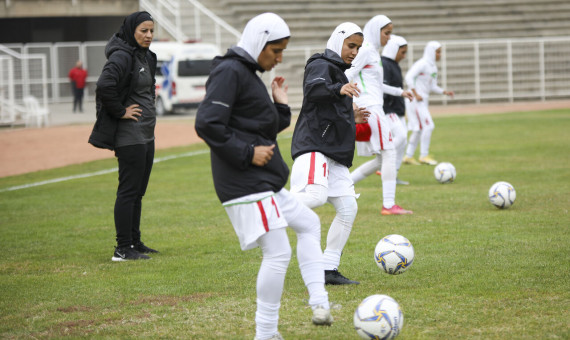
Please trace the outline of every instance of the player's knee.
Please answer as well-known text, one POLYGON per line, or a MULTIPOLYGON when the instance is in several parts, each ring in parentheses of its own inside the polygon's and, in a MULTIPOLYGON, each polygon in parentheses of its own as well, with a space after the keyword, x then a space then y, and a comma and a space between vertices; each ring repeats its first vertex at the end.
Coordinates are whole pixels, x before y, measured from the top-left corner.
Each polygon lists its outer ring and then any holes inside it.
POLYGON ((305 192, 310 199, 311 203, 309 207, 312 208, 324 205, 327 201, 328 195, 328 190, 325 186, 314 184, 310 185, 306 185, 305 192))
POLYGON ((358 208, 357 202, 355 197, 351 196, 344 196, 336 198, 336 202, 333 204, 337 212, 337 216, 343 220, 348 221, 354 221, 357 214, 358 208))

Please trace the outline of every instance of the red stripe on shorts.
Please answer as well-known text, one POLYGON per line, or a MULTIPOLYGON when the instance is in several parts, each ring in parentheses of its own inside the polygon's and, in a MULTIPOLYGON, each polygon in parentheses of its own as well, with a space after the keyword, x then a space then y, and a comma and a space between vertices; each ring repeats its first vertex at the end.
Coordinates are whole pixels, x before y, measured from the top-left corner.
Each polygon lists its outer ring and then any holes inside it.
POLYGON ((269 230, 267 218, 261 201, 258 201, 257 204, 261 214, 263 224, 266 232, 270 231, 269 230))
POLYGON ((422 130, 421 118, 420 118, 418 109, 416 107, 416 111, 415 109, 416 113, 417 119, 419 123, 420 127, 419 125, 420 130, 422 130))
POLYGON ((377 122, 379 133, 379 138, 381 150, 384 150, 383 146, 382 129, 380 121, 380 117, 379 116, 377 122))
POLYGON ((308 184, 314 184, 315 166, 315 161, 316 155, 315 157, 315 152, 311 152, 310 166, 308 178, 308 184))
POLYGON ((272 200, 272 204, 275 208, 276 214, 277 212, 277 214, 278 219, 280 216, 279 212, 277 208, 277 206, 275 202, 273 197, 271 198, 272 200))

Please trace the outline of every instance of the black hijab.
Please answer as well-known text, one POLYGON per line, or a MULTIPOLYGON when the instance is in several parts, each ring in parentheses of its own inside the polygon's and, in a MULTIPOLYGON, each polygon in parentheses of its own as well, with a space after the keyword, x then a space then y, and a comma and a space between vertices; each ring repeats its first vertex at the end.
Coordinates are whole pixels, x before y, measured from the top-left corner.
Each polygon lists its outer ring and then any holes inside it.
POLYGON ((134 36, 135 32, 137 26, 146 21, 154 21, 152 16, 148 12, 144 11, 140 11, 131 14, 125 18, 122 25, 117 34, 117 35, 131 46, 137 48, 142 48, 136 41, 134 36))

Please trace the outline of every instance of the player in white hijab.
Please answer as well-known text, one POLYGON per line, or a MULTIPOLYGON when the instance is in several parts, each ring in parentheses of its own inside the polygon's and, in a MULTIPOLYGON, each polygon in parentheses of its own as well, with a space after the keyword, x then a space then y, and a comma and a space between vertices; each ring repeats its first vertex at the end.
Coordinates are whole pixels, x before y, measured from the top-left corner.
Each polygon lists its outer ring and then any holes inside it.
MULTIPOLYGON (((398 173, 403 159, 407 143, 407 130, 405 118, 405 102, 404 98, 390 96, 385 94, 383 107, 386 115, 390 118, 392 125, 393 142, 396 150, 396 170, 398 173)), ((390 39, 382 51, 382 62, 384 73, 384 83, 391 86, 403 88, 402 72, 398 64, 405 56, 407 52, 407 41, 403 37, 393 34, 390 39)), ((397 184, 407 185, 410 183, 396 178, 397 184)))
POLYGON ((381 168, 383 206, 381 210, 381 215, 397 215, 412 214, 411 210, 406 210, 395 204, 397 171, 396 170, 396 153, 393 142, 391 121, 385 114, 383 110, 384 93, 395 96, 411 97, 410 93, 402 89, 386 85, 383 81, 383 69, 380 56, 379 49, 387 44, 393 29, 393 25, 390 19, 384 15, 377 15, 370 19, 364 27, 364 43, 353 63, 351 68, 345 72, 349 81, 356 82, 361 93, 359 97, 354 98, 354 104, 359 107, 367 109, 371 113, 368 122, 371 134, 368 141, 357 141, 357 151, 359 156, 375 156, 372 160, 365 163, 350 173, 355 184, 381 168))
POLYGON ((323 256, 321 248, 321 225, 319 217, 284 188, 288 178, 289 170, 280 152, 277 137, 278 133, 290 125, 291 111, 288 105, 287 88, 282 77, 276 77, 271 83, 273 102, 257 72, 269 71, 281 61, 289 40, 290 33, 287 24, 278 16, 272 13, 264 13, 250 20, 247 24, 238 45, 230 48, 224 56, 216 57, 206 85, 206 95, 197 112, 195 128, 199 136, 205 140, 211 150, 210 156, 215 190, 226 211, 238 238, 242 251, 260 247, 262 256, 256 283, 256 289, 255 340, 283 339, 278 330, 279 312, 284 283, 292 252, 286 229, 290 227, 297 235, 297 257, 302 278, 309 293, 308 303, 312 310, 312 322, 316 325, 330 325, 333 321, 324 282, 323 256))
POLYGON ((438 162, 429 156, 429 149, 432 133, 435 126, 428 108, 430 92, 447 95, 453 97, 454 91, 446 91, 437 85, 437 81, 438 69, 436 63, 441 57, 441 44, 436 41, 431 41, 425 46, 423 57, 414 63, 407 73, 405 79, 408 87, 414 95, 414 99, 407 106, 406 110, 408 114, 408 129, 412 131, 409 140, 405 156, 403 162, 407 164, 412 164, 416 165, 421 164, 435 165, 438 162), (421 139, 420 154, 419 163, 413 157, 418 143, 421 139))

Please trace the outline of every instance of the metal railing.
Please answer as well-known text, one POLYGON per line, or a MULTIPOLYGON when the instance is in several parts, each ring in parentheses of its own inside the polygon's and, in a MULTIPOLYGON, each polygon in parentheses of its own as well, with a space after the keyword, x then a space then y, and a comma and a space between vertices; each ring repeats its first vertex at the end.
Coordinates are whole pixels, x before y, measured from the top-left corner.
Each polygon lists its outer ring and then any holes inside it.
MULTIPOLYGON (((442 58, 438 64, 439 74, 438 82, 441 87, 456 91, 456 95, 452 103, 513 102, 519 100, 540 100, 570 98, 570 37, 551 37, 544 38, 444 41, 440 41, 442 45, 442 58)), ((302 100, 302 78, 306 60, 314 53, 323 53, 324 45, 319 47, 311 46, 297 46, 287 48, 284 54, 284 62, 271 73, 284 76, 289 83, 291 107, 300 107, 302 100)), ((408 42, 408 56, 400 64, 404 76, 413 63, 423 56, 424 42, 408 42)), ((446 105, 451 102, 447 97, 439 95, 430 96, 430 102, 446 105)), ((270 79, 264 79, 269 84, 270 79)))

